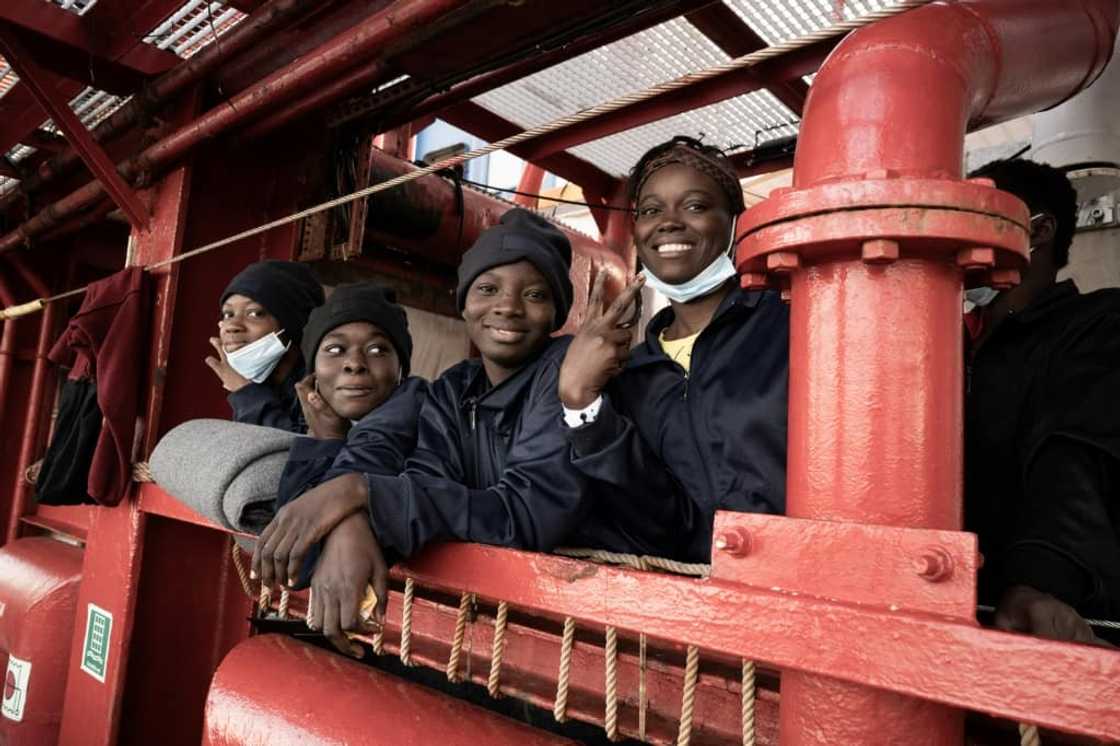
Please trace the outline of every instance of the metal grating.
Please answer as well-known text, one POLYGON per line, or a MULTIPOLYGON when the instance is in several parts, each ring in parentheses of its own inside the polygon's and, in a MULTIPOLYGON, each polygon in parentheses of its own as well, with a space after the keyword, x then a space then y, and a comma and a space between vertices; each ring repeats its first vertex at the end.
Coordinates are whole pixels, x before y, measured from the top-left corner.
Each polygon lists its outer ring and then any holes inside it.
POLYGON ((671 117, 572 148, 570 152, 595 164, 610 174, 625 175, 647 149, 676 135, 689 135, 726 149, 753 148, 756 144, 797 133, 797 117, 768 91, 760 90, 740 97, 676 115, 671 117))
POLYGON ((769 44, 797 37, 843 20, 850 20, 866 14, 896 4, 889 0, 769 0, 725 0, 726 5, 730 7, 769 44))
POLYGON ((203 0, 188 0, 165 20, 145 36, 145 41, 161 49, 168 50, 183 58, 188 58, 208 45, 246 18, 245 14, 223 2, 203 0))
POLYGON ((726 61, 728 57, 711 41, 684 20, 675 19, 574 58, 477 97, 475 101, 486 108, 523 127, 536 126, 701 68, 726 61))
POLYGON ((97 0, 45 0, 48 2, 68 11, 81 15, 85 13, 96 4, 97 0))

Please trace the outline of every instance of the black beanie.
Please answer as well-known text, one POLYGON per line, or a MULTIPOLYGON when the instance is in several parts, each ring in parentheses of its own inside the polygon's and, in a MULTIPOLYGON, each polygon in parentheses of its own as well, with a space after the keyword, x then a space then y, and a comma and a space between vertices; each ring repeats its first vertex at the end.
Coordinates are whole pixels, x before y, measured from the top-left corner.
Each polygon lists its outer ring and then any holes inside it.
POLYGON ((327 334, 338 327, 351 322, 364 321, 374 324, 388 337, 394 348, 402 365, 402 377, 409 376, 412 343, 405 311, 396 301, 395 291, 370 282, 340 285, 332 293, 325 303, 312 311, 308 322, 303 331, 302 349, 308 370, 314 372, 315 356, 320 343, 327 334))
POLYGON ((219 302, 220 309, 228 297, 235 294, 244 295, 262 305, 277 319, 291 342, 299 346, 303 329, 312 310, 324 302, 324 290, 305 263, 276 260, 267 260, 251 264, 234 277, 223 292, 219 302))
POLYGON ((474 281, 480 274, 494 267, 526 260, 532 263, 547 281, 551 289, 556 309, 554 330, 563 326, 573 301, 573 289, 569 274, 571 265, 571 245, 569 239, 555 226, 536 213, 522 208, 508 210, 501 218, 499 224, 484 231, 471 248, 464 255, 458 269, 457 305, 460 312, 464 309, 467 292, 474 281))

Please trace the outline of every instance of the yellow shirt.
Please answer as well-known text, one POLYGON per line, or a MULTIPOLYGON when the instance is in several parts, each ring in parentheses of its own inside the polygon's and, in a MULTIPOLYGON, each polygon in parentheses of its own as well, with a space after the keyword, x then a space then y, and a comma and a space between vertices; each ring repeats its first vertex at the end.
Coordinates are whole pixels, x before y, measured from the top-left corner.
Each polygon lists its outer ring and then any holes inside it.
POLYGON ((675 340, 669 340, 665 338, 665 331, 662 331, 659 336, 659 341, 663 350, 669 358, 676 362, 684 368, 686 372, 690 371, 690 366, 693 348, 700 332, 675 340))

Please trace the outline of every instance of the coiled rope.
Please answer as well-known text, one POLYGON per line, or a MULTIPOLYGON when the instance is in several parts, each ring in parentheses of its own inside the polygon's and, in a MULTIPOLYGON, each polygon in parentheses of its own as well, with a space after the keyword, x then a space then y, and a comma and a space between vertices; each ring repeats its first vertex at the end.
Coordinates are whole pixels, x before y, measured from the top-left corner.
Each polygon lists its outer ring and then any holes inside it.
MULTIPOLYGON (((895 5, 868 13, 852 20, 839 22, 799 37, 781 42, 722 63, 612 100, 522 132, 463 154, 455 155, 438 162, 274 220, 209 243, 165 260, 146 265, 148 270, 170 265, 268 231, 373 195, 487 155, 631 106, 735 71, 749 68, 778 57, 845 34, 876 22, 927 4, 934 0, 903 0, 895 5)), ((87 286, 0 310, 0 321, 40 311, 45 304, 84 293, 87 286)))
POLYGON ((470 617, 474 601, 474 593, 462 593, 460 599, 454 634, 446 670, 447 679, 454 683, 462 682, 463 678, 459 672, 459 666, 466 630, 470 617))
POLYGON ((490 668, 488 679, 488 691, 491 697, 498 698, 502 696, 500 689, 500 677, 505 645, 505 636, 508 617, 508 602, 500 601, 498 605, 495 619, 490 668))
POLYGON ((558 722, 565 722, 567 718, 567 710, 572 652, 574 643, 575 621, 573 617, 567 617, 564 622, 561 644, 560 657, 557 681, 557 690, 553 710, 554 719, 558 722))
POLYGON ((619 739, 618 726, 618 701, 617 682, 618 646, 617 629, 609 625, 606 630, 604 653, 605 665, 605 702, 604 727, 609 740, 614 741, 619 739))

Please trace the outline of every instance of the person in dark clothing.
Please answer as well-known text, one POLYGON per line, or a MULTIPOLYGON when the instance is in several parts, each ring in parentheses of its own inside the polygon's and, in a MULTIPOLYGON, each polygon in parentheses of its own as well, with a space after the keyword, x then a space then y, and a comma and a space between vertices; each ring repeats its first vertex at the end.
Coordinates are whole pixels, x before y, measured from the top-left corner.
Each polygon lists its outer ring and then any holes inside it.
POLYGON ((298 262, 268 260, 249 265, 231 280, 220 299, 219 336, 209 339, 217 354, 205 360, 227 390, 234 421, 303 433, 305 426, 294 385, 304 376, 304 361, 300 351, 301 334, 312 310, 324 302, 323 289, 306 265, 298 262))
POLYGON ((329 532, 324 558, 330 553, 337 533, 364 524, 365 535, 348 552, 349 580, 313 592, 312 618, 345 653, 349 648, 339 632, 357 626, 356 610, 367 580, 372 577, 383 615, 386 592, 386 561, 408 557, 429 543, 442 540, 461 540, 546 551, 574 533, 589 513, 591 500, 581 475, 569 464, 566 438, 558 425, 562 410, 557 395, 557 375, 569 339, 549 336, 564 324, 574 295, 569 275, 572 248, 564 234, 533 212, 515 208, 503 216, 500 224, 484 232, 460 264, 457 300, 470 338, 482 357, 456 364, 433 383, 420 413, 416 449, 399 476, 368 473, 347 483, 334 479, 339 489, 315 511, 306 511, 260 539, 253 566, 264 582, 292 576, 310 545, 329 532))
MULTIPOLYGON (((418 414, 427 394, 427 382, 409 375, 412 342, 403 308, 396 303, 394 293, 370 282, 338 287, 324 305, 313 311, 302 336, 303 355, 314 363, 312 372, 296 386, 308 425, 308 435, 294 440, 278 489, 277 509, 281 512, 319 485, 348 474, 398 475, 415 446, 418 414)), ((315 545, 305 558, 297 587, 306 587, 318 563, 320 547, 315 545)), ((338 550, 329 555, 314 582, 328 582, 338 571, 338 550)), ((359 521, 329 538, 335 544, 346 546, 353 531, 369 533, 368 525, 359 521)))
POLYGON ((996 161, 973 175, 994 179, 996 186, 1021 198, 1031 210, 1031 264, 1019 287, 999 293, 984 287, 966 292, 966 323, 969 339, 966 402, 966 527, 978 534, 985 562, 980 575, 980 602, 995 605, 995 626, 1054 638, 1091 642, 1096 638, 1082 616, 1120 617, 1120 394, 1120 290, 1109 289, 1081 295, 1072 281, 1056 282, 1057 272, 1066 265, 1076 223, 1076 194, 1065 175, 1052 167, 1023 160, 996 161))
POLYGON ((775 292, 742 291, 731 258, 736 218, 745 208, 736 172, 720 150, 679 136, 650 150, 630 173, 630 199, 636 210, 633 234, 645 281, 668 297, 671 305, 651 319, 644 342, 629 351, 631 331, 622 321, 630 300, 626 292, 601 314, 601 286, 596 287, 588 318, 570 346, 558 382, 574 465, 593 482, 614 522, 627 527, 655 527, 642 538, 660 547, 660 553, 693 561, 709 560, 714 514, 718 509, 782 514, 785 507, 786 423, 788 376, 788 310, 775 292))

